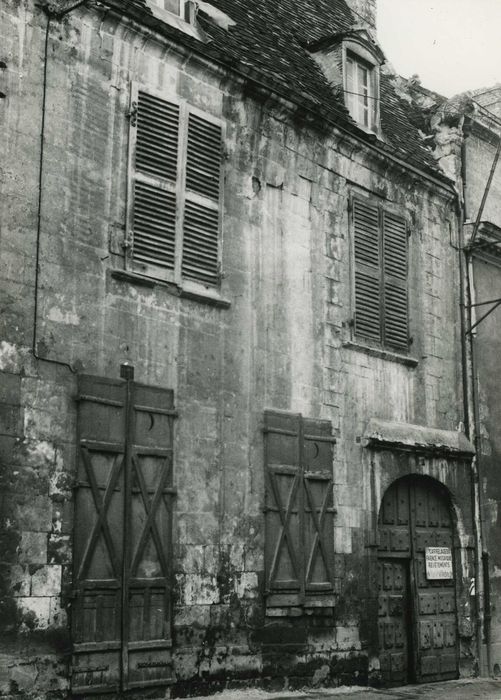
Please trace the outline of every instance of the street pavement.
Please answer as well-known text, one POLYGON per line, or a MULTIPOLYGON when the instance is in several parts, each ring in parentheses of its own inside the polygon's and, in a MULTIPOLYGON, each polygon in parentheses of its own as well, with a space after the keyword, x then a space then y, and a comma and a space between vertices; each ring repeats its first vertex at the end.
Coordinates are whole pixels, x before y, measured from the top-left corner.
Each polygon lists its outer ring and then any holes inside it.
MULTIPOLYGON (((478 698, 492 700, 501 700, 501 680, 489 679, 467 679, 419 685, 410 685, 388 689, 378 689, 344 686, 340 688, 289 692, 269 693, 261 690, 251 689, 236 691, 226 691, 209 696, 205 696, 205 700, 209 697, 215 700, 400 700, 474 700, 478 698)), ((193 698, 190 700, 203 700, 193 698)))

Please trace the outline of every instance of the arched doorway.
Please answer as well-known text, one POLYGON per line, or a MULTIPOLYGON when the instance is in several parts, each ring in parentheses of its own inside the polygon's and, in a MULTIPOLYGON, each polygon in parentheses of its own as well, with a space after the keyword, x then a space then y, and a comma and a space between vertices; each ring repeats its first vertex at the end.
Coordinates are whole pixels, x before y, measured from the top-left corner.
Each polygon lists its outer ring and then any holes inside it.
POLYGON ((410 476, 394 482, 384 494, 379 514, 378 579, 378 626, 379 654, 383 681, 390 685, 451 679, 458 677, 458 645, 454 555, 454 527, 448 491, 438 482, 428 477, 410 476))

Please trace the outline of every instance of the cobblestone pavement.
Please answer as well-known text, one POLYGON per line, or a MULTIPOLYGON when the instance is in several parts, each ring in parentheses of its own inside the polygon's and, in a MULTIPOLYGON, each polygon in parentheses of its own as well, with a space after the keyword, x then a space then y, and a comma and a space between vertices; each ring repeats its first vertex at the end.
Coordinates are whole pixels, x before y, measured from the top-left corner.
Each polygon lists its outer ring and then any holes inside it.
MULTIPOLYGON (((409 685, 401 687, 388 689, 373 689, 345 686, 340 688, 292 692, 268 693, 261 690, 251 689, 243 691, 227 691, 204 697, 217 700, 382 700, 473 700, 478 698, 490 700, 501 700, 501 680, 487 679, 463 679, 461 680, 419 685, 409 685)), ((193 698, 190 700, 203 700, 193 698)))

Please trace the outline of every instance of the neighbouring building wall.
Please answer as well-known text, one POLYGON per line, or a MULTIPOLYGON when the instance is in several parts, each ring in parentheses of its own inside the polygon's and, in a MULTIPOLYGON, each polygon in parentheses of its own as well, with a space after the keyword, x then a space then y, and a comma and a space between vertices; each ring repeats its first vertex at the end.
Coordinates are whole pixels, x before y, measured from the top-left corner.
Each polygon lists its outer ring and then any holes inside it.
MULTIPOLYGON (((482 504, 483 549, 489 556, 489 582, 491 606, 487 614, 493 617, 485 623, 491 645, 489 673, 499 674, 501 669, 501 557, 499 549, 501 518, 499 505, 501 497, 501 479, 499 475, 499 462, 501 455, 501 433, 499 429, 499 374, 501 370, 499 359, 499 323, 501 311, 498 306, 475 329, 472 341, 474 347, 479 427, 478 446, 479 473, 482 504)), ((482 223, 476 239, 480 247, 473 253, 471 275, 472 303, 476 304, 501 298, 501 276, 499 250, 501 219, 498 204, 501 193, 501 174, 498 162, 481 218, 482 223)), ((465 228, 467 241, 471 235, 495 157, 499 126, 483 117, 471 124, 465 139, 465 207, 468 224, 465 228)), ((472 315, 473 324, 495 305, 476 306, 472 315)), ((494 102, 497 94, 492 92, 484 101, 494 102)))
POLYGON ((138 382, 173 390, 176 410, 174 451, 175 500, 172 670, 176 695, 233 684, 299 685, 378 681, 377 641, 367 605, 375 596, 365 572, 377 544, 377 519, 383 491, 396 479, 411 474, 430 475, 449 489, 456 512, 459 563, 457 586, 462 673, 469 674, 475 649, 468 595, 473 544, 467 457, 401 456, 400 448, 391 449, 386 460, 373 455, 362 439, 370 419, 455 431, 462 419, 459 364, 458 281, 454 248, 457 224, 452 191, 394 165, 345 136, 321 133, 296 121, 289 110, 271 103, 265 108, 227 74, 101 10, 79 10, 49 27, 43 171, 40 162, 46 16, 30 1, 5 0, 0 11, 7 96, 0 103, 1 144, 0 235, 1 256, 0 381, 0 505, 0 692, 28 697, 65 698, 68 692, 72 590, 73 487, 76 479, 77 378, 75 372, 118 379, 121 362, 133 364, 138 382), (225 123, 223 243, 221 299, 188 299, 169 287, 118 273, 124 269, 130 81, 185 101, 225 123), (335 606, 308 618, 286 610, 270 618, 264 602, 264 521, 263 410, 274 409, 330 421, 337 443, 333 461, 335 606), (367 193, 376 201, 396 207, 409 223, 411 348, 408 355, 385 351, 356 341, 353 330, 350 197, 367 193))

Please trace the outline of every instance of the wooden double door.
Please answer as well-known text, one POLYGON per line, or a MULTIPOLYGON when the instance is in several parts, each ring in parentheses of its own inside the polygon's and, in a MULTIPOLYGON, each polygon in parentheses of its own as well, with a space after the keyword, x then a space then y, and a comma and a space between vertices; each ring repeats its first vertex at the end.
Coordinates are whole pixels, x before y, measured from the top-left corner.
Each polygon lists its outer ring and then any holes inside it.
POLYGON ((171 391, 141 385, 129 380, 112 380, 82 375, 79 379, 78 442, 78 468, 75 494, 73 599, 72 610, 72 698, 164 697, 171 678, 171 658, 172 504, 175 493, 172 482, 173 395, 171 391))
POLYGON ((430 547, 442 547, 454 554, 453 522, 447 497, 439 483, 425 477, 411 477, 394 482, 383 498, 379 519, 378 578, 378 618, 379 656, 383 681, 388 685, 445 680, 458 677, 458 642, 455 579, 455 571, 450 578, 438 579, 427 577, 426 562, 426 549, 430 547))

